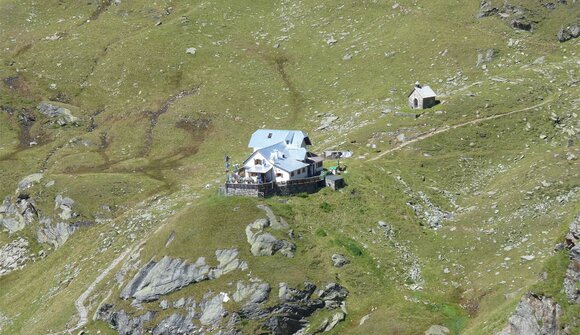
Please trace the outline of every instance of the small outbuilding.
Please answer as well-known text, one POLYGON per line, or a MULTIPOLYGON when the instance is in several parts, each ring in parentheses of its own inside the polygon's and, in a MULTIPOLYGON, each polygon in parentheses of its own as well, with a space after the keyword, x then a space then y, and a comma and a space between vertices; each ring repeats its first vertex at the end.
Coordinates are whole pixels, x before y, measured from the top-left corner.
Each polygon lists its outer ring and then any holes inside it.
POLYGON ((422 86, 417 82, 412 92, 408 95, 409 106, 413 109, 422 109, 429 108, 436 105, 436 93, 428 86, 422 86))
POLYGON ((325 177, 325 182, 326 186, 331 188, 335 190, 342 188, 345 186, 343 177, 338 175, 330 174, 325 177))

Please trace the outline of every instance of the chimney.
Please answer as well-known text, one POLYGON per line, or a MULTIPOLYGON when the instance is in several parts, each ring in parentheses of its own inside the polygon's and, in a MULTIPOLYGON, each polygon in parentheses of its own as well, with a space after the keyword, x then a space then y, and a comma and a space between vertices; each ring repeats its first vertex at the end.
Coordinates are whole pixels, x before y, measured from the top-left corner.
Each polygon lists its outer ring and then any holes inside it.
POLYGON ((416 81, 415 86, 417 88, 421 88, 421 86, 419 82, 420 81, 416 81))

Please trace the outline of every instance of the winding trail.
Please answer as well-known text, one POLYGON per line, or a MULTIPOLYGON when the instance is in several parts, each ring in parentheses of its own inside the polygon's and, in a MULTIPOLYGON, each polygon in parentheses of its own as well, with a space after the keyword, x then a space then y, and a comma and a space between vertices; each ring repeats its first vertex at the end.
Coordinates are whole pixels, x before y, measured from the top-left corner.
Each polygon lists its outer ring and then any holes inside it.
POLYGON ((481 118, 457 124, 451 126, 447 126, 431 131, 424 133, 413 139, 402 143, 388 150, 381 153, 375 157, 368 160, 369 161, 373 161, 377 160, 382 157, 393 152, 398 151, 407 146, 412 144, 442 133, 455 129, 474 124, 507 116, 526 111, 534 109, 542 106, 552 101, 551 99, 542 102, 536 105, 513 111, 481 118))
POLYGON ((78 310, 79 320, 77 324, 74 328, 68 330, 69 333, 79 329, 86 325, 88 321, 88 311, 84 304, 85 301, 94 290, 97 285, 108 275, 110 271, 114 269, 129 253, 136 248, 128 248, 120 255, 110 263, 108 267, 104 270, 101 273, 89 286, 75 301, 75 308, 78 310))
MULTIPOLYGON (((85 306, 85 302, 95 289, 98 284, 117 266, 129 255, 133 254, 147 242, 150 237, 161 231, 170 220, 166 218, 160 222, 154 231, 145 232, 143 237, 138 241, 129 246, 104 269, 87 288, 75 301, 75 307, 79 316, 79 320, 75 327, 67 329, 61 333, 57 334, 71 333, 84 327, 88 322, 88 310, 85 306)), ((173 194, 172 196, 165 199, 166 202, 173 201, 176 199, 188 199, 181 191, 173 194)), ((139 209, 136 208, 132 211, 139 213, 139 209)), ((155 201, 156 197, 155 198, 151 201, 155 201)))

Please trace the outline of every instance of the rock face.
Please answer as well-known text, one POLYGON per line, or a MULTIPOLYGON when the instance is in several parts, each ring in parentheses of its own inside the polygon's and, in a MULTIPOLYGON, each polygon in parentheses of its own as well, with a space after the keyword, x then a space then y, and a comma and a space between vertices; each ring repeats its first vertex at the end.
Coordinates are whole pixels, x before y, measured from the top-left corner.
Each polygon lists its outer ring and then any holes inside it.
POLYGON ((0 277, 13 271, 18 269, 24 265, 29 258, 29 253, 28 248, 29 244, 28 241, 22 238, 18 238, 4 246, 0 249, 0 277))
POLYGON ((50 218, 44 217, 39 222, 44 226, 37 231, 37 241, 40 243, 48 243, 53 245, 56 249, 63 245, 76 230, 76 226, 63 222, 59 222, 53 226, 51 222, 50 218))
POLYGON ((557 322, 560 314, 560 306, 555 302, 549 298, 528 293, 522 298, 515 311, 509 319, 508 325, 496 335, 554 335, 559 334, 559 330, 557 322))
POLYGON ((125 287, 119 296, 124 299, 134 298, 138 301, 150 301, 157 300, 161 295, 169 293, 191 284, 205 280, 217 278, 236 269, 247 269, 247 264, 241 261, 237 258, 238 252, 236 249, 216 250, 216 257, 220 263, 216 268, 211 268, 205 263, 205 258, 201 257, 193 264, 177 259, 173 259, 167 256, 163 257, 159 262, 151 261, 142 268, 125 287))
POLYGON ((218 294, 209 300, 202 302, 201 306, 202 314, 200 318, 201 325, 213 325, 219 323, 220 320, 227 315, 227 312, 223 305, 224 298, 224 294, 218 294))
POLYGON ((21 193, 15 200, 10 197, 6 197, 0 207, 0 225, 7 229, 10 234, 23 229, 26 225, 32 223, 37 216, 37 212, 34 200, 27 195, 21 193))
MULTIPOLYGON (((257 298, 253 303, 251 299, 239 312, 241 319, 260 320, 264 320, 263 326, 270 334, 294 334, 305 329, 308 325, 306 318, 313 314, 317 310, 325 308, 331 309, 344 308, 344 302, 349 292, 343 287, 335 283, 331 283, 327 285, 323 289, 319 291, 316 298, 311 298, 316 290, 316 286, 313 283, 305 282, 302 289, 289 287, 286 283, 279 283, 279 289, 278 296, 280 303, 270 307, 266 307, 259 303, 257 298)), ((344 319, 345 315, 344 311, 335 313, 333 320, 325 323, 323 329, 327 327, 333 328, 336 324, 344 319)), ((262 292, 265 292, 266 287, 262 287, 262 292)), ((263 297, 264 296, 260 296, 260 301, 263 297)))
POLYGON ((270 226, 270 219, 258 219, 247 226, 245 230, 248 242, 251 246, 251 251, 254 256, 270 256, 278 252, 287 257, 294 257, 295 245, 288 241, 278 239, 269 233, 262 231, 266 228, 270 226))

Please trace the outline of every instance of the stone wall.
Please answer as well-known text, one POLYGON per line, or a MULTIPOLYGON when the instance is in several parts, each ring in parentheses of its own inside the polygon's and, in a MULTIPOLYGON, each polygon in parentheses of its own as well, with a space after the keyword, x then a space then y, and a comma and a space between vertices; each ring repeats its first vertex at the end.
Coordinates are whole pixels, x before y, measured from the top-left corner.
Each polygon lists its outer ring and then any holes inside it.
POLYGON ((309 180, 304 182, 299 180, 286 183, 253 185, 235 184, 227 184, 221 187, 219 193, 223 196, 238 196, 261 197, 268 197, 274 195, 279 195, 286 196, 299 193, 312 193, 316 192, 321 188, 325 186, 324 181, 317 178, 310 178, 309 180))

